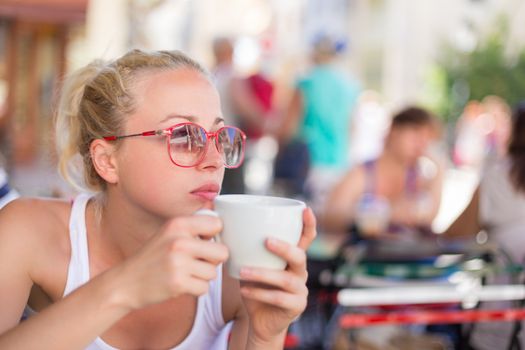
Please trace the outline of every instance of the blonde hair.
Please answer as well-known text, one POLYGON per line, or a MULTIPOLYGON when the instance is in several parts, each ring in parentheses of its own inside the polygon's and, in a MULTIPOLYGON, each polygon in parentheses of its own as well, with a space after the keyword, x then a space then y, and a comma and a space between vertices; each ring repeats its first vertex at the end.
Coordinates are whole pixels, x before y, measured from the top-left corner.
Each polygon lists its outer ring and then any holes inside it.
POLYGON ((136 104, 132 93, 133 85, 138 75, 144 72, 163 70, 186 69, 197 71, 209 80, 209 74, 201 65, 180 51, 166 51, 146 52, 139 50, 132 50, 117 60, 110 62, 97 60, 69 76, 64 83, 61 94, 56 115, 55 126, 56 140, 59 157, 59 173, 78 190, 97 192, 103 191, 106 187, 106 183, 97 173, 92 163, 90 152, 90 145, 92 141, 110 135, 118 135, 122 130, 127 115, 133 112, 136 104))

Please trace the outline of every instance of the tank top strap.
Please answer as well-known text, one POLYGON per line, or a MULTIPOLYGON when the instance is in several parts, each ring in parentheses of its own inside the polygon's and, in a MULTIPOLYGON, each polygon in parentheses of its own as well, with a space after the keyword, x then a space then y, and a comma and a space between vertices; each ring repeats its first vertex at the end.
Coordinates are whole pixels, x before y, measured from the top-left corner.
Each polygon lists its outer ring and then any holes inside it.
POLYGON ((375 172, 376 164, 376 160, 374 159, 375 160, 370 160, 366 161, 363 165, 365 172, 365 185, 364 192, 365 194, 374 195, 376 194, 376 170, 375 172))
POLYGON ((216 267, 217 275, 216 279, 210 281, 209 296, 206 301, 206 313, 209 323, 215 330, 219 330, 223 328, 225 323, 223 316, 222 309, 222 292, 223 270, 223 265, 221 264, 216 267))
POLYGON ((71 211, 69 225, 69 233, 71 248, 71 254, 66 285, 63 296, 65 296, 88 281, 90 277, 88 248, 86 222, 85 217, 87 204, 92 196, 89 194, 80 194, 74 199, 71 211))
POLYGON ((418 172, 417 171, 417 166, 413 166, 408 169, 406 177, 406 194, 409 195, 416 195, 418 190, 417 185, 418 172))

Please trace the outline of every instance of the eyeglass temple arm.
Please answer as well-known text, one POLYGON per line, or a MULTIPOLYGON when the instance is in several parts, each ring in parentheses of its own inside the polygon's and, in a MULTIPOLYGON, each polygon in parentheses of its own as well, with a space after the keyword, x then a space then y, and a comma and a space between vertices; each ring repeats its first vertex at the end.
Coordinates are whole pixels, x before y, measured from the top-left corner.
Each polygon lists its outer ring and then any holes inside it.
POLYGON ((109 141, 113 141, 124 138, 140 136, 150 136, 161 135, 165 135, 165 130, 151 130, 153 131, 148 131, 140 133, 127 135, 117 136, 107 136, 103 137, 104 140, 109 141))

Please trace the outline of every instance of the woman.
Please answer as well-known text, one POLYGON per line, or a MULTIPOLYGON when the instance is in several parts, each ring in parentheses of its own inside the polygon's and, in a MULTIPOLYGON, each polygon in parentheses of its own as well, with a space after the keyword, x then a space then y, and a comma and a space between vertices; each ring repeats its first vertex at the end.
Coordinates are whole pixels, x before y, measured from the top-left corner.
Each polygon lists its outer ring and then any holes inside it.
POLYGON ((503 248, 515 262, 520 263, 524 261, 525 255, 525 239, 522 231, 525 225, 525 101, 518 105, 513 114, 511 134, 506 156, 489 162, 482 173, 480 183, 474 192, 470 202, 465 209, 443 234, 447 238, 474 236, 482 230, 486 230, 490 240, 495 242, 503 248))
POLYGON ((280 242, 266 241, 267 248, 288 262, 287 270, 278 272, 246 269, 241 273, 242 283, 224 274, 221 267, 228 255, 226 247, 210 239, 222 229, 219 218, 191 215, 197 210, 211 206, 213 198, 219 193, 225 167, 238 167, 243 157, 243 132, 224 125, 218 94, 204 69, 197 63, 180 52, 147 53, 135 50, 108 64, 95 62, 75 74, 66 83, 59 107, 56 130, 61 155, 60 168, 67 178, 74 179, 78 169, 93 196, 81 195, 72 202, 39 199, 17 200, 5 207, 0 215, 0 348, 5 349, 183 349, 209 349, 226 347, 215 342, 228 322, 233 320, 230 341, 231 349, 281 349, 288 326, 304 309, 307 297, 305 252, 315 234, 315 219, 309 209, 305 210, 303 235, 297 247, 280 242), (25 322, 18 323, 24 309, 35 311, 25 322))
POLYGON ((438 123, 433 115, 425 109, 417 107, 407 107, 393 117, 389 132, 386 137, 384 149, 377 159, 363 163, 348 171, 334 188, 328 198, 323 221, 324 227, 331 232, 345 232, 356 226, 361 236, 377 237, 397 231, 402 231, 406 228, 428 228, 437 213, 441 198, 442 175, 441 162, 430 158, 428 150, 438 131, 438 123))
MULTIPOLYGON (((479 185, 475 190, 471 200, 465 209, 443 234, 444 238, 461 238, 472 237, 483 230, 487 233, 489 241, 496 243, 510 258, 514 263, 522 264, 525 258, 525 164, 525 101, 518 105, 513 114, 511 134, 506 156, 492 161, 484 168, 479 185)), ((472 336, 471 344, 477 349, 500 349, 511 348, 507 345, 511 339, 515 340, 512 335, 513 327, 509 322, 501 323, 476 323, 472 336)), ((493 280, 487 282, 501 284, 510 283, 508 274, 498 273, 493 280)), ((501 308, 510 306, 504 302, 482 304, 482 308, 501 308)))

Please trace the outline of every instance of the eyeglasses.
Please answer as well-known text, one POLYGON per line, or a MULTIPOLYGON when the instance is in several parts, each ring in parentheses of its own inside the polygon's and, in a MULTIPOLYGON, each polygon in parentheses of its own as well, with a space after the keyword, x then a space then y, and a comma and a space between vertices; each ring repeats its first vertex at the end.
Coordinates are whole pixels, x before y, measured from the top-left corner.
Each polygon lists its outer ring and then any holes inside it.
POLYGON ((102 139, 109 141, 114 141, 124 138, 142 136, 166 136, 169 156, 171 160, 175 165, 186 168, 194 167, 200 164, 204 158, 207 151, 209 140, 214 138, 216 150, 221 154, 225 168, 237 168, 242 164, 244 157, 246 134, 241 130, 232 126, 224 126, 214 132, 208 132, 202 127, 197 124, 189 122, 185 122, 173 126, 166 129, 147 131, 135 134, 116 136, 106 136, 102 139))

